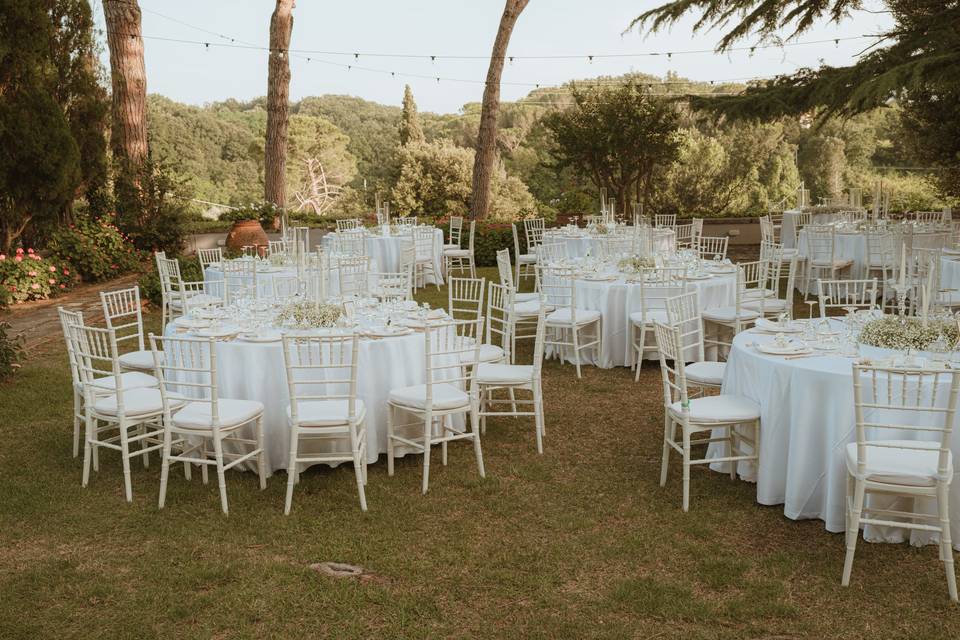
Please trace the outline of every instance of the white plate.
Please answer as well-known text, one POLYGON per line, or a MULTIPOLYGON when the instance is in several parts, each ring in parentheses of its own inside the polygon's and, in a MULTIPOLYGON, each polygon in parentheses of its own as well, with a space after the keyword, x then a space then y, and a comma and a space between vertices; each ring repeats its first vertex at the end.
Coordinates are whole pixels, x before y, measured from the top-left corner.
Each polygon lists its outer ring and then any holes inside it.
POLYGON ((709 279, 713 277, 711 274, 707 273, 708 274, 695 275, 697 274, 687 274, 685 277, 686 280, 696 281, 709 279))
POLYGON ((755 326, 759 329, 775 333, 799 333, 803 331, 803 327, 796 323, 791 321, 785 325, 781 325, 775 322, 765 318, 760 318, 756 320, 755 326))
POLYGON ((392 327, 377 327, 369 329, 363 332, 363 334, 372 337, 392 337, 408 335, 414 332, 410 327, 392 327))
POLYGON ((586 275, 581 277, 582 280, 593 282, 604 282, 616 280, 619 277, 615 275, 594 275, 588 276, 586 275))
POLYGON ((280 341, 282 337, 279 333, 265 333, 261 334, 257 333, 241 333, 238 337, 241 341, 253 343, 267 343, 280 341))
POLYGON ((190 318, 182 316, 173 321, 174 325, 180 327, 191 329, 202 329, 210 326, 211 321, 207 319, 195 318, 190 318))
POLYGON ((237 327, 226 326, 228 327, 210 328, 202 329, 192 332, 194 336, 205 338, 223 338, 233 336, 240 332, 237 327))
POLYGON ((799 355, 811 353, 812 351, 811 347, 795 344, 791 344, 781 347, 771 343, 772 344, 757 344, 756 346, 757 350, 763 353, 771 355, 799 355))

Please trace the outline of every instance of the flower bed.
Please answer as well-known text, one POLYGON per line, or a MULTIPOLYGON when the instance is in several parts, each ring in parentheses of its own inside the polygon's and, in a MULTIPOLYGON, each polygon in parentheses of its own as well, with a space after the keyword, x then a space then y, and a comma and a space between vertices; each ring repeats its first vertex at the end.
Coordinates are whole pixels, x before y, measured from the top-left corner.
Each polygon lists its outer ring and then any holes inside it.
POLYGON ((31 248, 26 250, 18 249, 14 255, 0 254, 0 306, 45 299, 70 288, 76 282, 76 277, 69 265, 58 260, 43 258, 31 248))
POLYGON ((111 217, 95 218, 81 214, 76 216, 75 223, 55 232, 47 246, 48 253, 72 264, 82 280, 88 282, 102 281, 136 269, 142 257, 129 238, 114 225, 111 217))

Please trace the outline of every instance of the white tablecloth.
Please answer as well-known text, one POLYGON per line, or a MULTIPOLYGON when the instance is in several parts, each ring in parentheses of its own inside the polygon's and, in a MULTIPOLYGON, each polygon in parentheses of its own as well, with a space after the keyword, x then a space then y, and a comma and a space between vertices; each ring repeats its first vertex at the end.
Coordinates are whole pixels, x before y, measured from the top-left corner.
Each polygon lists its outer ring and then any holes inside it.
MULTIPOLYGON (((780 239, 785 248, 794 248, 802 245, 797 238, 796 224, 797 216, 802 212, 799 210, 788 210, 784 211, 781 226, 780 239)), ((819 213, 812 216, 812 223, 817 224, 825 224, 833 222, 839 218, 839 214, 823 213, 819 213)))
MULTIPOLYGON (((560 229, 544 230, 543 242, 563 242, 566 252, 566 257, 571 259, 586 257, 589 251, 590 255, 595 256, 602 255, 604 236, 590 234, 586 231, 570 232, 560 229)), ((673 252, 675 248, 675 232, 671 229, 655 229, 653 252, 673 252)))
MULTIPOLYGON (((263 422, 268 474, 287 467, 289 451, 289 429, 286 414, 289 396, 281 342, 253 343, 236 340, 216 343, 216 353, 220 396, 226 398, 257 400, 264 404, 263 422)), ((424 365, 425 352, 423 332, 415 332, 409 335, 380 339, 361 339, 359 347, 357 395, 365 403, 368 446, 367 461, 373 463, 387 451, 387 399, 392 389, 425 383, 424 365)), ((315 451, 311 447, 325 447, 329 450, 349 451, 349 442, 340 444, 303 441, 302 452, 315 451)), ((177 330, 172 323, 166 329, 167 335, 173 335, 177 330)), ((397 454, 402 455, 409 450, 398 448, 397 454)), ((250 463, 244 467, 253 470, 256 464, 250 463)), ((454 423, 462 426, 462 417, 454 423)))
MULTIPOLYGON (((367 255, 372 258, 374 265, 374 270, 386 273, 397 273, 400 268, 402 241, 412 241, 409 235, 397 236, 386 236, 374 234, 367 234, 365 242, 367 255)), ((442 276, 443 258, 443 233, 441 229, 434 229, 434 272, 440 280, 439 285, 443 284, 442 276)), ((332 249, 334 234, 324 235, 321 245, 328 251, 332 249)), ((434 278, 428 275, 427 282, 433 284, 434 278)))
MULTIPOLYGON (((855 441, 855 426, 851 358, 828 356, 789 360, 760 353, 746 343, 773 340, 772 336, 746 331, 736 336, 726 369, 722 393, 738 394, 758 402, 761 407, 761 446, 759 468, 742 462, 739 468, 740 476, 757 482, 757 502, 766 505, 784 504, 784 515, 791 519, 822 519, 829 532, 845 531, 845 498, 847 471, 845 460, 845 445, 855 441)), ((952 536, 960 550, 960 485, 955 477, 950 494, 952 536)), ((904 542, 906 531, 902 529, 868 527, 864 535, 868 541, 904 542)), ((884 431, 877 437, 907 439, 930 438, 935 434, 884 431)), ((931 535, 912 531, 910 542, 916 545, 931 543, 931 535)), ((725 445, 716 443, 707 450, 710 457, 722 457, 725 445)), ((960 456, 960 430, 954 430, 952 448, 955 457, 960 456)), ((865 356, 890 353, 884 350, 861 346, 865 356)), ((714 464, 714 471, 725 471, 723 464, 714 464)))
MULTIPOLYGON (((861 279, 866 277, 868 260, 867 251, 867 241, 866 234, 862 232, 837 232, 834 237, 834 251, 836 260, 853 260, 853 266, 837 275, 840 279, 861 279)), ((805 258, 808 256, 808 244, 806 240, 806 232, 801 230, 799 237, 798 255, 805 258)), ((806 292, 806 282, 798 279, 795 287, 802 292, 806 292)), ((810 294, 817 295, 816 280, 811 280, 810 287, 810 294)), ((823 277, 829 278, 829 274, 823 277)))
MULTIPOLYGON (((576 302, 578 308, 601 311, 602 317, 602 350, 598 360, 594 355, 595 349, 581 351, 581 362, 605 368, 631 365, 635 359, 631 344, 631 329, 630 314, 641 311, 641 285, 637 283, 627 283, 620 277, 617 281, 589 281, 581 279, 576 280, 576 302)), ((688 291, 695 289, 699 292, 700 309, 715 306, 727 306, 735 304, 735 279, 733 275, 719 275, 703 280, 688 281, 688 291)), ((657 358, 656 350, 647 351, 647 358, 657 358)), ((653 343, 652 335, 647 342, 653 343)), ((676 294, 682 293, 678 286, 676 294)))

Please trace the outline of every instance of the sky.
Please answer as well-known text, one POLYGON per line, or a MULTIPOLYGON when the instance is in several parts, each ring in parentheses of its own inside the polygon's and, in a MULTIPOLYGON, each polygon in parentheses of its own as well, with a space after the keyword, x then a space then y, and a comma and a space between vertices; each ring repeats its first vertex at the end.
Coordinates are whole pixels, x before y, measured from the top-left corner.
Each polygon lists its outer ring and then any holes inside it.
MULTIPOLYGON (((480 101, 489 57, 504 4, 502 0, 297 0, 292 34, 291 55, 291 100, 322 94, 346 94, 390 105, 400 105, 405 84, 410 84, 421 112, 457 113, 465 103, 480 101), (481 59, 447 59, 443 56, 477 56, 481 59), (424 58, 403 58, 395 54, 420 55, 424 58)), ((530 0, 512 34, 508 54, 518 58, 505 66, 502 81, 502 100, 516 100, 535 88, 558 85, 568 80, 638 71, 663 77, 669 71, 694 80, 715 81, 767 77, 825 63, 836 67, 850 64, 873 40, 856 37, 878 33, 892 25, 888 13, 858 12, 838 25, 821 25, 794 39, 802 45, 714 54, 721 31, 692 32, 692 16, 667 31, 651 34, 625 30, 633 18, 664 0, 530 0), (662 55, 603 58, 611 54, 655 53, 662 55), (577 56, 563 59, 522 59, 526 56, 577 56), (692 50, 711 50, 706 53, 680 54, 692 50)), ((140 0, 148 90, 179 101, 198 105, 233 98, 245 100, 266 94, 268 29, 273 0, 140 0), (171 40, 209 42, 211 46, 171 40)), ((96 22, 103 29, 101 0, 93 0, 96 22)), ((881 9, 880 0, 867 0, 867 9, 881 9)), ((110 64, 104 40, 103 62, 110 64)), ((744 48, 756 40, 744 40, 744 48)))

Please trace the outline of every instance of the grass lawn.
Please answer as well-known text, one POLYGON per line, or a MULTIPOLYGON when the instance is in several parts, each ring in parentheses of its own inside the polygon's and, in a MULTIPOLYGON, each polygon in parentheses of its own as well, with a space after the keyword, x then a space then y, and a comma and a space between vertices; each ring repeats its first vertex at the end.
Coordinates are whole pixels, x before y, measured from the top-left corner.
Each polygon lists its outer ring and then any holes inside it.
MULTIPOLYGON (((395 477, 387 477, 385 459, 369 468, 368 513, 360 513, 352 469, 315 467, 303 475, 290 517, 282 516, 286 474, 276 473, 262 493, 252 473, 229 474, 230 517, 221 515, 216 484, 186 483, 179 469, 172 473, 166 509, 157 510, 160 462, 134 466, 134 503, 124 503, 119 456, 103 451, 100 471, 83 490, 80 460, 70 457, 71 389, 63 345, 35 354, 13 381, 0 389, 0 638, 295 638, 504 637, 521 638, 730 637, 957 638, 960 634, 960 608, 950 604, 936 547, 859 543, 851 588, 840 587, 844 537, 826 532, 821 521, 794 522, 782 516, 782 508, 756 505, 754 485, 701 469, 694 469, 690 513, 682 513, 679 465, 673 466, 667 487, 658 486, 662 423, 660 376, 656 363, 646 363, 639 384, 628 369, 586 369, 578 382, 572 366, 548 362, 544 374, 547 431, 544 456, 536 455, 532 419, 492 419, 483 442, 487 479, 477 477, 471 444, 452 445, 449 466, 432 465, 429 495, 420 495, 420 457, 399 460, 395 477), (359 564, 372 573, 362 580, 329 578, 310 569, 309 564, 329 560, 359 564)), ((438 307, 446 299, 430 288, 422 297, 438 307)), ((147 320, 156 331, 159 314, 151 313, 147 320)))

